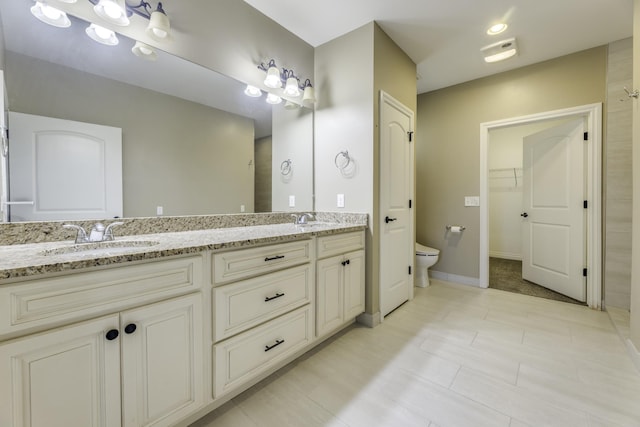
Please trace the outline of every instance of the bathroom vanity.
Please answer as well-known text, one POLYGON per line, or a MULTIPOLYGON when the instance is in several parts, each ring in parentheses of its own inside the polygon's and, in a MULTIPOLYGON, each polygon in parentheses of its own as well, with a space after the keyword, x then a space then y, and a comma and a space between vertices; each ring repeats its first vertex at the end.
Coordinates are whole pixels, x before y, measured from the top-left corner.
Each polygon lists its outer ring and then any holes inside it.
POLYGON ((0 246, 0 426, 161 426, 188 425, 346 326, 364 311, 364 234, 365 224, 339 224, 315 223, 310 225, 278 224, 140 235, 115 238, 119 244, 84 246, 67 241, 0 246))

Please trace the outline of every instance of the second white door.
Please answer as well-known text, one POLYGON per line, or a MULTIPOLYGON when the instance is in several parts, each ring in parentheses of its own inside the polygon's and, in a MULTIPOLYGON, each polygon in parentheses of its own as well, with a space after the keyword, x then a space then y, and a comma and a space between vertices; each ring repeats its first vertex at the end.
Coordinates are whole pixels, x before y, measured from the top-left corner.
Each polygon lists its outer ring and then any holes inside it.
POLYGON ((523 278, 580 301, 586 301, 586 289, 583 271, 586 262, 585 243, 585 219, 584 196, 585 192, 584 161, 584 128, 583 119, 576 119, 524 138, 523 163, 523 225, 522 229, 523 245, 523 257, 522 270, 523 278))

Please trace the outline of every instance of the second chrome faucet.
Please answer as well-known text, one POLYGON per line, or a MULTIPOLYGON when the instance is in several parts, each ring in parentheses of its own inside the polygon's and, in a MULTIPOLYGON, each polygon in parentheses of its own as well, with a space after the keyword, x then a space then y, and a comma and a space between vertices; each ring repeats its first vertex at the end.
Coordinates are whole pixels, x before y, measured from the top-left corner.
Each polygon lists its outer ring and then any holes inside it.
POLYGON ((110 241, 114 240, 113 227, 118 226, 123 224, 123 222, 113 222, 105 227, 102 223, 96 223, 92 228, 88 235, 83 227, 75 224, 64 224, 63 227, 77 230, 75 242, 76 244, 85 243, 106 241, 110 241))

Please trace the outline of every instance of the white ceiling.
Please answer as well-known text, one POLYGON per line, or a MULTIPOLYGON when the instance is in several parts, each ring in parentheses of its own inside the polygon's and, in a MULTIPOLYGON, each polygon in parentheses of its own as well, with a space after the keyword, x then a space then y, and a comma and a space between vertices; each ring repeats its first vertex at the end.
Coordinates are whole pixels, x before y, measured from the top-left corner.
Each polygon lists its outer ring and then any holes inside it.
POLYGON ((632 36, 633 0, 321 0, 300 2, 295 0, 244 0, 251 5, 315 47, 351 31, 371 21, 376 21, 381 27, 416 63, 419 76, 418 94, 561 56, 632 36), (485 64, 480 54, 480 47, 515 36, 520 52, 517 57, 495 64, 485 64), (497 36, 486 35, 486 29, 498 20, 509 24, 507 31, 497 36))

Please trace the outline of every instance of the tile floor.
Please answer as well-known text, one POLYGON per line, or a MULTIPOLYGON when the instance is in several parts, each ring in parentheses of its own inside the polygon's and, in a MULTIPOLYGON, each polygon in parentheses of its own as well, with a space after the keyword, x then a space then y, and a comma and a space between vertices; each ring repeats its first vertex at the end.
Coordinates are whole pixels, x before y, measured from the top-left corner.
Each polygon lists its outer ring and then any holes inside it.
POLYGON ((594 311, 585 307, 491 289, 485 290, 434 280, 429 288, 416 290, 416 297, 386 318, 383 324, 373 329, 357 326, 351 327, 197 422, 193 427, 345 426, 500 427, 548 426, 571 427, 585 426, 592 427, 640 426, 640 375, 635 369, 607 313, 594 311))

